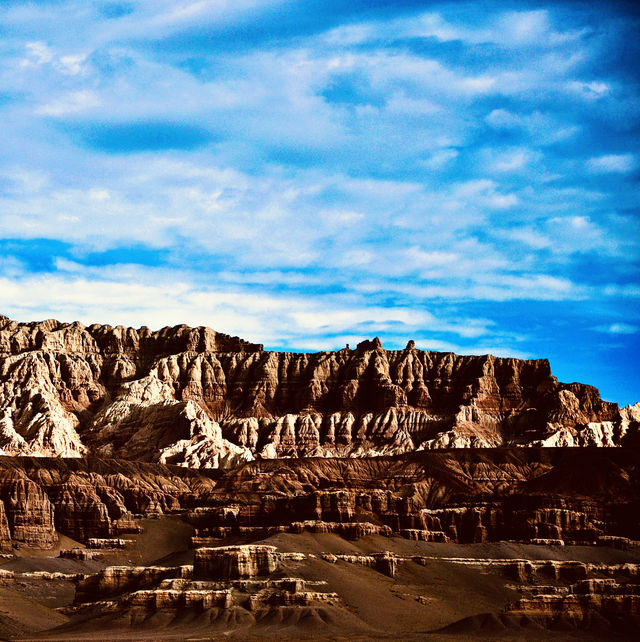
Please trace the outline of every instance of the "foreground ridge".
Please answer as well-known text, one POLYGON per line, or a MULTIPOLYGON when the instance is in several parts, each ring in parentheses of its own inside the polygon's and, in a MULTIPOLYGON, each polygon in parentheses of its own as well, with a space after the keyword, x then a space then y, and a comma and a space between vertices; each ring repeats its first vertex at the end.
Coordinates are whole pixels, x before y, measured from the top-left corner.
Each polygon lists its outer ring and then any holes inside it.
POLYGON ((638 443, 640 404, 621 409, 615 403, 603 401, 594 387, 578 383, 562 384, 552 375, 548 361, 459 355, 418 350, 411 340, 404 350, 384 350, 378 338, 360 343, 355 349, 303 354, 264 351, 262 346, 203 327, 173 326, 158 331, 54 321, 20 323, 0 316, 0 454, 71 457, 94 456, 123 458, 196 467, 228 467, 257 458, 308 457, 338 457, 395 454, 429 449, 512 446, 616 446, 638 443))
POLYGON ((0 457, 0 594, 3 610, 0 635, 13 639, 114 639, 332 639, 354 634, 366 639, 423 640, 428 633, 486 639, 501 631, 515 639, 638 639, 640 610, 639 448, 620 448, 510 448, 442 450, 363 458, 302 458, 251 461, 230 470, 207 470, 115 459, 0 457))
POLYGON ((113 459, 0 457, 0 552, 17 545, 48 549, 57 544, 59 533, 97 549, 121 547, 121 536, 140 532, 139 518, 177 513, 193 528, 192 547, 211 546, 233 537, 261 538, 278 533, 335 533, 351 540, 368 535, 399 536, 412 541, 467 543, 508 540, 551 545, 578 544, 624 547, 640 547, 638 448, 587 449, 535 448, 462 449, 418 452, 405 455, 339 459, 321 458, 252 461, 230 470, 193 470, 175 466, 113 459))

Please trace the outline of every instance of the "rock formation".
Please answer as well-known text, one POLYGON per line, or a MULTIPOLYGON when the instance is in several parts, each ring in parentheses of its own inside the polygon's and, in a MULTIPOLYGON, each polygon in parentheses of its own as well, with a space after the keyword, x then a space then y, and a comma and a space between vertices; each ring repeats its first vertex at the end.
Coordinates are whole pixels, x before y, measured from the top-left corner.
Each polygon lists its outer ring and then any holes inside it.
MULTIPOLYGON (((404 350, 385 351, 377 338, 340 351, 305 354, 265 352, 261 346, 203 328, 179 326, 158 331, 51 321, 21 324, 0 316, 0 600, 36 595, 62 606, 45 617, 50 626, 68 623, 55 634, 74 638, 97 632, 171 628, 185 639, 215 629, 223 636, 297 637, 306 631, 329 637, 421 639, 450 623, 444 634, 474 630, 537 629, 598 627, 607 635, 625 627, 636 639, 640 614, 640 403, 623 409, 602 400, 593 386, 558 383, 545 360, 527 361, 420 351, 411 340, 404 350)), ((13 636, 12 624, 1 615, 0 635, 13 636)))
POLYGON ((559 449, 519 448, 486 450, 424 451, 400 456, 371 458, 258 460, 228 470, 188 469, 183 467, 119 460, 0 457, 0 543, 44 548, 53 547, 61 533, 97 550, 126 548, 126 535, 140 532, 138 517, 178 513, 194 527, 193 547, 217 546, 225 537, 264 537, 273 533, 334 533, 353 540, 368 535, 399 536, 416 541, 465 543, 510 540, 548 544, 594 544, 630 550, 640 538, 638 448, 610 449, 559 449))
POLYGON ((535 541, 542 543, 576 543, 624 546, 623 538, 640 539, 637 455, 637 448, 612 449, 514 449, 475 451, 467 449, 447 452, 426 451, 403 456, 337 460, 266 460, 251 462, 220 476, 206 503, 186 516, 195 529, 194 546, 233 535, 273 532, 334 532, 353 539, 369 534, 398 535, 412 540, 467 543, 502 540, 535 541))
POLYGON ((275 547, 271 546, 251 546, 245 545, 210 548, 200 548, 196 550, 193 570, 194 578, 216 580, 230 580, 270 575, 278 568, 278 560, 275 547))
MULTIPOLYGON (((292 558, 291 554, 277 553, 274 546, 245 546, 199 549, 193 566, 169 567, 109 567, 96 574, 84 577, 77 582, 74 604, 62 610, 72 616, 101 616, 116 612, 121 619, 129 619, 133 625, 141 624, 148 619, 155 620, 159 613, 170 619, 189 613, 210 625, 221 619, 232 626, 249 622, 253 624, 269 616, 295 613, 299 616, 312 606, 338 606, 341 599, 334 593, 308 589, 324 587, 324 581, 309 581, 296 577, 274 577, 274 572, 279 569, 281 560, 292 558), (235 621, 240 613, 242 622, 235 621)), ((300 560, 306 557, 301 554, 293 557, 300 560)))
MULTIPOLYGON (((322 617, 309 623, 326 635, 332 632, 330 626, 345 604, 341 596, 327 588, 328 581, 281 575, 284 571, 294 568, 303 574, 313 567, 320 576, 336 577, 326 566, 364 566, 384 576, 397 592, 411 588, 396 579, 400 571, 418 579, 415 568, 444 564, 463 568, 475 578, 491 576, 500 577, 518 597, 505 605, 501 612, 476 615, 450 625, 442 633, 470 633, 478 622, 495 622, 498 629, 531 628, 546 637, 545 629, 584 630, 594 626, 601 635, 615 633, 622 626, 636 639, 640 612, 640 565, 636 563, 613 564, 572 561, 489 558, 451 558, 420 555, 400 555, 387 550, 366 554, 312 554, 279 552, 274 545, 241 545, 197 550, 194 565, 174 567, 109 567, 97 573, 77 579, 74 604, 61 610, 82 623, 83 616, 107 623, 109 614, 117 614, 119 622, 128 621, 133 627, 156 628, 168 622, 195 622, 198 627, 223 622, 226 633, 256 634, 255 626, 269 621, 297 623, 310 606, 319 609, 322 617)), ((414 599, 432 611, 432 606, 424 595, 404 592, 401 597, 414 599)), ((368 639, 388 638, 382 631, 369 631, 368 639)), ((410 639, 425 639, 418 634, 410 639)))
POLYGON ((139 532, 140 528, 134 516, 174 512, 190 505, 213 488, 214 484, 209 478, 182 468, 170 468, 160 465, 112 461, 73 459, 45 459, 0 457, 0 542, 3 534, 3 514, 13 544, 42 548, 51 548, 62 534, 97 548, 118 548, 123 541, 113 537, 122 534, 139 532))
POLYGON ((7 552, 11 551, 12 547, 11 537, 11 533, 5 511, 4 504, 1 500, 0 502, 0 553, 7 552))
POLYGON ((595 388, 581 384, 561 384, 552 375, 547 360, 523 360, 420 351, 410 341, 405 350, 385 351, 378 339, 362 342, 357 348, 311 354, 265 352, 260 346, 204 328, 168 327, 158 331, 53 321, 20 323, 1 317, 0 322, 0 454, 75 457, 88 455, 124 458, 197 467, 229 467, 250 459, 301 456, 367 456, 456 447, 537 446, 616 446, 639 439, 640 404, 620 410, 617 405, 601 400, 595 388))

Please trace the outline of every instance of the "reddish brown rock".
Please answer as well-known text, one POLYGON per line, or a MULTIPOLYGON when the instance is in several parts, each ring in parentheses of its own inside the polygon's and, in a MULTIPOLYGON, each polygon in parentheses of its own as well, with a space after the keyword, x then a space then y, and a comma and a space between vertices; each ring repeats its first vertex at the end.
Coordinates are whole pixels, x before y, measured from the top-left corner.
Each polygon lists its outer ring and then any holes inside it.
POLYGON ((0 457, 0 503, 3 507, 12 541, 17 544, 48 548, 58 541, 58 532, 83 542, 91 538, 112 538, 120 534, 141 532, 133 514, 155 515, 180 509, 182 501, 193 501, 196 493, 207 493, 213 486, 213 482, 203 475, 194 475, 186 469, 177 469, 182 475, 176 475, 174 470, 160 465, 99 460, 14 458, 0 457))
POLYGON ((13 542, 39 548, 51 548, 58 540, 55 530, 54 515, 54 508, 44 490, 37 484, 16 471, 3 471, 4 475, 0 473, 0 498, 4 504, 4 511, 13 542))
POLYGON ((243 545, 241 546, 230 546, 215 548, 200 548, 195 551, 194 568, 193 572, 196 579, 222 580, 232 580, 242 578, 250 578, 269 575, 278 568, 279 562, 275 547, 264 545, 243 545))
POLYGON ((4 507, 4 503, 0 499, 0 552, 10 552, 12 548, 11 534, 4 507))
POLYGON ((640 539, 637 454, 637 450, 630 447, 622 449, 512 449, 440 451, 427 451, 395 457, 268 460, 251 462, 228 471, 194 471, 184 468, 121 460, 0 458, 0 494, 14 543, 38 542, 49 547, 57 538, 55 530, 85 542, 90 538, 117 538, 120 533, 140 530, 134 515, 152 515, 191 509, 185 517, 194 527, 194 543, 209 543, 208 538, 266 536, 278 532, 327 532, 354 539, 372 534, 399 535, 412 539, 466 543, 505 540, 594 544, 599 537, 625 538, 630 542, 640 539))
POLYGON ((547 360, 523 360, 420 351, 411 341, 404 350, 383 350, 379 339, 361 342, 356 349, 309 354, 264 352, 262 347, 200 327, 178 326, 157 331, 54 321, 20 323, 0 318, 0 453, 76 457, 90 454, 201 467, 229 467, 256 457, 315 456, 325 457, 394 454, 426 449, 458 447, 619 445, 637 439, 640 411, 636 406, 623 409, 601 400, 595 388, 580 384, 561 384, 552 375, 547 360))
POLYGON ((145 567, 111 566, 95 574, 82 579, 76 585, 75 604, 79 603, 104 599, 109 599, 122 594, 154 587, 165 579, 187 577, 191 576, 191 567, 157 567, 153 566, 145 567))

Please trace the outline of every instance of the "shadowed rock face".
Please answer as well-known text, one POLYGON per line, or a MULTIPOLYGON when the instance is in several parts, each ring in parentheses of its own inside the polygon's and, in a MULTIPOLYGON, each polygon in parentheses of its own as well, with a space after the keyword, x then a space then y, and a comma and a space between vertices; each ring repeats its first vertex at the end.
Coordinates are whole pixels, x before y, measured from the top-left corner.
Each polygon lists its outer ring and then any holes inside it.
POLYGON ((7 552, 11 551, 12 547, 11 538, 11 534, 9 527, 3 502, 0 502, 0 552, 7 552))
POLYGON ((252 462, 220 476, 206 503, 187 515, 196 532, 195 545, 206 545, 221 537, 281 530, 292 532, 335 532, 351 539, 370 534, 397 534, 413 540, 467 543, 504 540, 537 541, 541 544, 584 543, 617 546, 617 540, 608 541, 607 535, 640 539, 637 449, 513 449, 436 451, 362 459, 316 459, 252 462))
MULTIPOLYGON (((386 639, 397 624, 388 604, 401 590, 403 598, 423 604, 430 610, 448 607, 430 594, 434 586, 404 585, 407 577, 420 578, 419 566, 435 570, 434 562, 457 568, 455 573, 493 586, 496 593, 505 595, 507 588, 512 601, 501 604, 499 612, 477 614, 452 623, 441 632, 463 634, 464 639, 486 639, 493 632, 508 629, 523 629, 519 638, 531 639, 532 628, 536 639, 559 639, 544 629, 571 631, 578 629, 584 635, 599 633, 598 639, 619 638, 615 633, 626 632, 624 639, 637 639, 640 610, 640 566, 636 563, 614 564, 551 560, 538 561, 498 558, 435 557, 416 554, 404 555, 388 551, 349 554, 281 552, 269 544, 197 549, 194 564, 177 567, 110 567, 77 581, 74 604, 61 610, 82 624, 96 617, 103 626, 109 627, 109 614, 117 614, 119 628, 124 621, 138 629, 157 629, 168 621, 173 623, 178 619, 198 625, 224 622, 227 636, 233 631, 240 637, 260 637, 260 621, 286 619, 289 635, 293 634, 292 627, 309 607, 316 607, 323 616, 314 624, 314 628, 332 638, 330 625, 354 596, 347 586, 333 584, 346 592, 331 592, 328 581, 303 577, 315 566, 315 577, 327 577, 332 582, 341 573, 358 575, 362 591, 369 595, 371 584, 393 585, 392 599, 378 605, 390 617, 381 630, 369 629, 366 639, 386 639), (285 566, 301 576, 281 577, 285 566), (386 576, 384 584, 374 577, 377 573, 386 576), (507 583, 508 587, 496 590, 496 585, 507 583), (419 591, 426 588, 427 595, 407 591, 419 591), (372 572, 364 572, 357 567, 368 567, 372 572), (247 628, 258 627, 248 636, 247 628), (397 583, 393 580, 399 576, 406 578, 397 583)), ((398 639, 424 639, 425 633, 419 629, 427 612, 416 609, 414 622, 405 621, 405 625, 418 630, 417 634, 398 634, 398 639)), ((310 634, 308 616, 300 638, 310 634)), ((337 630, 343 637, 346 632, 343 622, 337 630)))
POLYGON ((0 457, 0 546, 3 539, 3 514, 11 542, 17 546, 24 545, 40 548, 51 548, 58 540, 58 533, 91 544, 93 538, 113 548, 114 536, 140 531, 133 515, 161 514, 176 511, 213 489, 213 481, 201 475, 194 476, 188 469, 129 462, 76 459, 47 459, 0 457))
POLYGON ((268 575, 274 572, 278 566, 278 561, 275 547, 264 545, 256 545, 246 546, 230 546, 214 548, 198 548, 195 553, 193 574, 195 579, 229 580, 251 578, 268 575))
POLYGON ((279 532, 335 533, 351 539, 373 534, 433 542, 467 543, 506 540, 558 544, 585 543, 626 548, 635 547, 640 536, 638 448, 613 449, 512 449, 427 451, 399 456, 370 458, 262 460, 247 463, 232 470, 192 470, 181 467, 119 460, 0 457, 0 538, 8 539, 1 516, 4 512, 12 543, 48 548, 57 542, 58 532, 97 548, 120 546, 119 534, 139 532, 135 516, 179 512, 194 527, 193 547, 215 546, 226 537, 262 537, 279 532))
POLYGON ((637 439, 640 405, 619 410, 618 405, 601 400, 595 387, 560 383, 551 374, 548 361, 465 356, 416 350, 411 341, 404 351, 383 350, 378 339, 364 342, 355 349, 307 354, 264 352, 261 346, 205 328, 173 327, 154 332, 145 327, 139 329, 49 321, 24 324, 0 317, 0 450, 3 454, 76 457, 92 455, 179 464, 192 467, 227 467, 259 457, 380 455, 452 447, 619 445, 637 439))

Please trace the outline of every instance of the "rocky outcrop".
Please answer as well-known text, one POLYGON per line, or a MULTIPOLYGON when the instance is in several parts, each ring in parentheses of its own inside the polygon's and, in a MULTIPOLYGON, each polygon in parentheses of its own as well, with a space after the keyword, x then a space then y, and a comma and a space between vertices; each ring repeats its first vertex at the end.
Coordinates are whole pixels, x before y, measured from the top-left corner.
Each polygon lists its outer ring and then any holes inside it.
POLYGON ((194 568, 194 578, 198 579, 221 580, 231 580, 245 578, 251 578, 272 574, 278 567, 278 559, 275 546, 259 545, 244 545, 213 548, 200 548, 195 551, 194 568))
POLYGON ((521 594, 520 598, 506 605, 502 613, 486 613, 467 618, 442 629, 441 633, 465 635, 482 629, 505 633, 510 629, 522 629, 521 637, 530 637, 525 631, 537 630, 540 634, 545 630, 570 632, 576 630, 581 635, 594 635, 599 639, 621 637, 625 639, 636 639, 638 635, 638 616, 640 612, 640 586, 637 582, 640 572, 640 566, 636 563, 614 564, 599 564, 574 561, 555 561, 455 558, 440 558, 440 560, 480 570, 484 573, 501 573, 517 584, 513 587, 521 594))
POLYGON ((3 501, 0 501, 0 553, 4 552, 8 552, 12 550, 11 534, 5 510, 3 501))
POLYGON ((530 449, 465 450, 446 452, 426 451, 403 456, 336 460, 265 460, 252 462, 220 476, 206 503, 184 517, 195 527, 194 546, 208 543, 205 538, 256 535, 264 536, 276 532, 334 532, 351 539, 368 534, 398 535, 415 540, 466 543, 507 540, 548 544, 596 544, 621 546, 620 542, 606 537, 640 539, 640 525, 636 517, 639 507, 636 449, 530 449))
POLYGON ((300 609, 321 604, 331 606, 340 605, 338 594, 310 589, 324 587, 325 581, 309 581, 296 577, 273 577, 274 572, 280 570, 282 561, 305 560, 305 554, 277 552, 276 547, 264 545, 244 545, 197 549, 193 566, 165 567, 109 567, 97 573, 77 580, 74 604, 61 610, 72 616, 99 617, 115 613, 123 620, 136 624, 151 620, 160 613, 170 618, 186 616, 192 618, 204 613, 211 623, 222 616, 232 625, 239 612, 243 614, 243 619, 251 624, 266 616, 282 616, 282 608, 300 616, 300 609))
POLYGON ((547 586, 537 591, 525 591, 529 594, 507 608, 507 612, 533 616, 543 621, 552 622, 561 616, 582 623, 595 613, 611 622, 622 618, 635 619, 640 615, 640 585, 616 581, 612 579, 601 579, 591 578, 577 581, 565 589, 555 586, 547 586))
POLYGON ((110 566, 96 574, 90 575, 76 583, 75 604, 80 603, 108 599, 127 593, 137 591, 158 585, 162 580, 170 578, 181 578, 192 577, 192 567, 154 567, 110 566))
POLYGON ((84 326, 79 323, 64 324, 51 320, 38 323, 22 324, 2 318, 0 322, 0 454, 77 457, 93 452, 152 461, 180 463, 187 465, 219 466, 222 460, 233 462, 251 458, 249 451, 229 443, 222 438, 219 427, 208 414, 184 397, 179 396, 155 376, 148 376, 154 365, 162 355, 225 351, 237 353, 260 351, 262 347, 203 328, 174 327, 152 332, 147 328, 139 329, 104 326, 84 326), (131 451, 124 445, 129 441, 133 442, 131 451))
MULTIPOLYGON (((182 505, 195 500, 194 491, 206 494, 215 484, 202 474, 195 475, 185 468, 177 469, 159 465, 113 461, 74 459, 45 459, 0 457, 0 500, 13 544, 49 549, 57 542, 60 533, 77 540, 111 548, 125 542, 116 537, 121 534, 136 533, 141 529, 133 515, 155 515, 180 510, 182 505)), ((2 531, 2 520, 0 516, 0 535, 2 531)))
POLYGON ((210 546, 227 537, 264 537, 277 532, 302 533, 334 533, 351 540, 370 535, 396 535, 419 541, 463 543, 509 540, 546 544, 588 544, 631 549, 640 538, 638 449, 631 447, 615 449, 520 449, 425 451, 400 456, 367 458, 259 460, 229 470, 191 469, 182 467, 120 460, 0 458, 0 496, 13 543, 51 547, 62 533, 86 544, 95 541, 111 549, 125 541, 121 535, 140 532, 137 516, 179 512, 194 528, 193 546, 210 546))
POLYGON ((601 400, 595 388, 580 384, 561 384, 552 375, 547 360, 528 361, 421 351, 410 341, 405 350, 384 351, 379 340, 361 342, 357 348, 311 354, 263 352, 262 347, 205 328, 171 327, 159 331, 52 321, 18 323, 2 317, 0 321, 0 454, 78 457, 89 454, 200 467, 229 467, 256 457, 322 456, 361 456, 404 453, 422 449, 516 445, 551 446, 615 446, 638 439, 640 405, 623 409, 601 400))
POLYGON ((38 484, 28 478, 20 471, 10 471, 0 477, 0 498, 4 504, 4 511, 11 538, 14 542, 40 548, 50 548, 57 540, 54 521, 54 510, 48 496, 38 484))
MULTIPOLYGON (((636 563, 612 564, 574 561, 479 558, 454 558, 398 554, 390 551, 344 554, 323 552, 311 554, 279 552, 274 546, 249 545, 201 549, 197 551, 194 566, 164 567, 109 567, 95 574, 76 579, 76 595, 73 606, 61 610, 80 621, 89 617, 108 624, 110 615, 117 615, 119 627, 123 622, 147 628, 179 621, 197 622, 199 626, 225 621, 225 628, 246 638, 248 629, 265 619, 290 624, 308 607, 327 607, 317 624, 320 630, 328 633, 327 624, 337 617, 344 603, 341 594, 327 590, 327 581, 282 575, 286 566, 292 564, 303 573, 324 574, 328 577, 350 576, 349 565, 364 566, 386 577, 381 584, 390 587, 393 596, 414 600, 432 609, 434 597, 404 592, 410 587, 394 579, 407 572, 417 579, 415 565, 426 567, 437 573, 438 565, 464 567, 452 574, 476 579, 494 587, 503 582, 518 599, 505 603, 501 613, 475 615, 447 627, 446 633, 465 633, 469 625, 481 624, 484 633, 490 633, 484 623, 497 623, 497 631, 524 626, 543 637, 545 629, 588 629, 595 624, 600 637, 608 637, 622 626, 633 632, 632 639, 636 638, 640 611, 640 566, 636 563), (324 564, 337 565, 329 573, 324 564)), ((364 592, 370 591, 372 574, 357 572, 364 592)), ((347 585, 346 594, 354 595, 347 585)))

